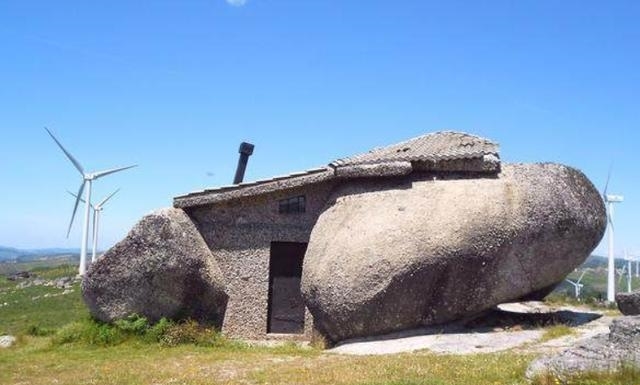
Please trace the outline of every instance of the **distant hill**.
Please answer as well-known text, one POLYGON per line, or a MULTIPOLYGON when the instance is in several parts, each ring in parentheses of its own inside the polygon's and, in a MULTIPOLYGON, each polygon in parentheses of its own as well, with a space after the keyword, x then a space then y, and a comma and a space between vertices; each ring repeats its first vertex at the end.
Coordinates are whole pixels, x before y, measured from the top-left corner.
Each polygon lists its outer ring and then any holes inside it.
POLYGON ((39 260, 58 257, 62 255, 75 255, 79 254, 79 249, 54 248, 36 249, 21 249, 4 246, 0 246, 0 262, 5 261, 24 261, 39 260))
MULTIPOLYGON (((587 259, 579 268, 606 268, 608 265, 608 258, 603 256, 595 255, 590 255, 587 259)), ((615 258, 615 264, 616 268, 621 268, 627 263, 622 259, 615 258)))

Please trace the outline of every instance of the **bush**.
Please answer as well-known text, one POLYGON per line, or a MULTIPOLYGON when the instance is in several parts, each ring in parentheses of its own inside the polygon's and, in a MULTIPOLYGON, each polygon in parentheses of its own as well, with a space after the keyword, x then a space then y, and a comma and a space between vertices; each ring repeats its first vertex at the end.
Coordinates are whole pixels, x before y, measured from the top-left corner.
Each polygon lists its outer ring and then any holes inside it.
POLYGON ((160 343, 163 337, 171 327, 175 325, 173 322, 165 318, 162 318, 155 324, 149 327, 144 334, 144 338, 145 342, 152 343, 160 343))
POLYGON ((212 330, 200 325, 195 321, 191 320, 187 320, 178 324, 169 325, 160 338, 159 342, 165 346, 176 346, 182 344, 192 344, 200 346, 210 346, 214 344, 215 336, 216 333, 212 330))
POLYGON ((142 336, 147 332, 150 327, 148 320, 144 317, 134 314, 124 319, 114 321, 114 324, 116 327, 127 334, 138 335, 142 336))
POLYGON ((129 333, 120 329, 117 326, 98 322, 92 319, 86 319, 86 320, 75 322, 67 325, 58 330, 51 340, 52 345, 60 345, 76 343, 83 343, 91 345, 106 346, 111 346, 116 345, 125 341, 129 335, 129 333))
POLYGON ((57 331, 53 337, 51 341, 52 345, 60 345, 72 343, 80 342, 86 334, 87 327, 86 322, 77 321, 66 325, 57 331))
POLYGON ((71 323, 60 329, 53 337, 51 341, 53 345, 58 345, 74 343, 82 343, 101 346, 113 346, 132 339, 136 339, 145 343, 158 343, 164 346, 175 346, 183 344, 191 344, 199 346, 219 347, 229 345, 228 341, 212 328, 200 325, 195 321, 189 320, 178 323, 163 318, 154 325, 150 325, 147 318, 133 315, 124 319, 116 321, 112 324, 104 323, 92 319, 71 323))

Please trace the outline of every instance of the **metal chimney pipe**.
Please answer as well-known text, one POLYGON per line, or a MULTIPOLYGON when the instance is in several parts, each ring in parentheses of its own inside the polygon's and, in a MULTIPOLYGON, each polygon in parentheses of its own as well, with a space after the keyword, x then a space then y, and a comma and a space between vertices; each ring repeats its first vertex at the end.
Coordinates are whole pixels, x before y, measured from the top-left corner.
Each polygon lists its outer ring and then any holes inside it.
POLYGON ((249 156, 252 155, 254 149, 254 145, 246 142, 242 142, 239 147, 239 151, 240 157, 239 155, 238 163, 234 179, 233 184, 237 184, 242 183, 243 179, 244 179, 244 175, 248 161, 249 156))

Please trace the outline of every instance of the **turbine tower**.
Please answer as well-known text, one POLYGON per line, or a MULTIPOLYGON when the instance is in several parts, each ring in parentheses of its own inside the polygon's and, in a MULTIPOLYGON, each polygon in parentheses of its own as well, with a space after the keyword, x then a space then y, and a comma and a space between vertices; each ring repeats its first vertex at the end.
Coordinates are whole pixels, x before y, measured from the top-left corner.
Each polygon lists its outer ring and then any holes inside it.
POLYGON ((85 195, 85 207, 80 258, 79 275, 82 276, 86 273, 86 257, 88 242, 88 237, 90 208, 91 196, 92 182, 104 176, 128 169, 137 166, 134 165, 95 172, 85 172, 80 163, 69 153, 49 130, 45 126, 45 129, 82 176, 82 182, 76 195, 76 199, 70 222, 68 229, 67 236, 68 238, 72 226, 79 202, 86 185, 88 184, 85 195))
POLYGON ((629 259, 627 259, 627 291, 629 294, 632 290, 632 267, 631 260, 629 259))
POLYGON ((611 303, 615 302, 615 272, 614 249, 614 228, 613 217, 614 213, 613 208, 613 204, 622 202, 625 199, 620 195, 607 194, 607 192, 611 171, 609 172, 603 193, 603 198, 607 209, 608 231, 608 269, 607 292, 607 301, 611 303))
MULTIPOLYGON (((97 243, 99 228, 99 223, 100 215, 103 210, 104 206, 108 200, 116 194, 120 189, 117 189, 98 204, 96 205, 90 204, 90 206, 93 210, 92 240, 92 256, 91 263, 95 262, 96 258, 97 248, 97 243)), ((67 190, 68 193, 77 199, 78 197, 73 193, 67 190)), ((81 202, 86 203, 81 197, 80 199, 81 202)))

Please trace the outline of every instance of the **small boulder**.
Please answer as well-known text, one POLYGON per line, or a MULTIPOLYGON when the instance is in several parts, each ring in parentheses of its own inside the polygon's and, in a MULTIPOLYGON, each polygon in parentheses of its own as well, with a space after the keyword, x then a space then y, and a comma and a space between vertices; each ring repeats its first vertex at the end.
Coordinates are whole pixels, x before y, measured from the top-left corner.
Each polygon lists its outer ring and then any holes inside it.
POLYGON ((618 293, 615 298, 619 309, 622 314, 627 315, 640 315, 640 290, 629 293, 618 293))
POLYGON ((314 325, 332 341, 356 337, 375 335, 457 320, 479 313, 501 303, 524 299, 541 299, 588 257, 604 233, 606 219, 604 205, 599 193, 588 179, 579 170, 556 164, 529 164, 525 165, 505 165, 498 176, 475 178, 438 180, 414 174, 394 180, 351 180, 336 189, 313 229, 304 261, 301 289, 305 303, 314 317, 314 325))
POLYGON ((610 332, 598 335, 585 340, 579 341, 577 345, 554 355, 541 357, 531 363, 526 373, 527 378, 532 379, 538 376, 551 375, 563 381, 572 375, 581 372, 604 372, 615 371, 626 365, 640 367, 640 326, 640 316, 625 316, 614 320, 610 326, 610 332))
POLYGON ((222 273, 204 240, 190 219, 182 210, 170 208, 155 212, 144 217, 134 227, 125 238, 109 250, 90 266, 82 282, 82 295, 93 316, 103 321, 108 322, 135 314, 147 317, 151 323, 163 317, 174 319, 190 318, 220 326, 226 307, 227 297, 222 273))
POLYGON ((1 336, 0 337, 0 348, 8 348, 14 345, 16 341, 16 339, 14 336, 8 335, 3 335, 1 336))

